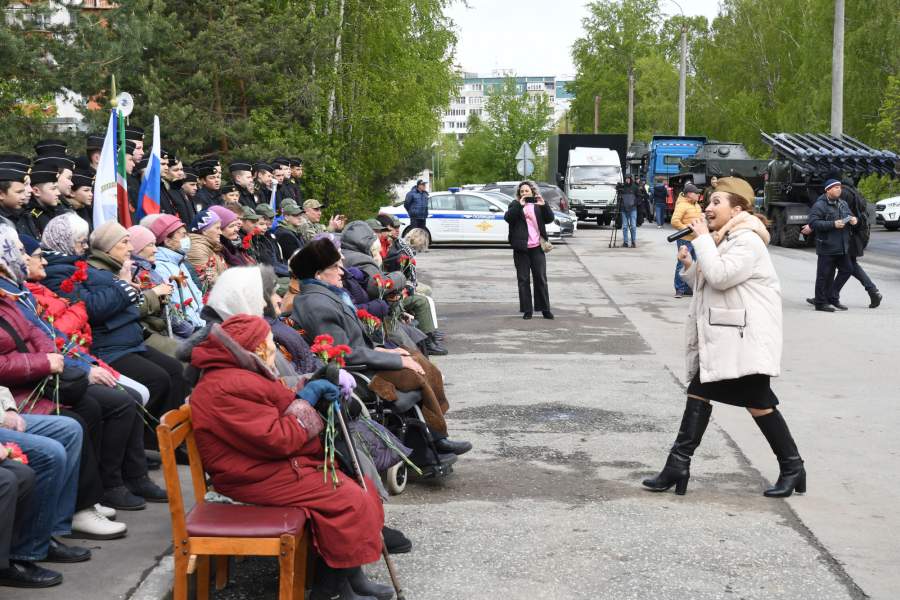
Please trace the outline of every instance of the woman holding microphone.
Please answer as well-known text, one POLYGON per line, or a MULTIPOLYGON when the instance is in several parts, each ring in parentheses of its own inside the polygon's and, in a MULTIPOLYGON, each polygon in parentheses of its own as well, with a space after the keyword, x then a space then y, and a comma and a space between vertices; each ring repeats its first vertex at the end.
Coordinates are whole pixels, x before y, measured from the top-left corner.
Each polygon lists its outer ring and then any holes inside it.
POLYGON ((782 313, 780 284, 766 247, 769 237, 764 221, 753 214, 754 193, 750 185, 739 177, 720 178, 705 211, 706 220, 696 219, 689 225, 696 237, 693 243, 697 261, 693 261, 687 247, 680 248, 678 258, 684 267, 683 277, 694 290, 686 328, 688 386, 687 401, 680 428, 664 468, 656 477, 642 481, 651 491, 666 491, 675 484, 677 494, 684 495, 687 487, 691 457, 701 441, 712 411, 711 401, 745 407, 750 413, 778 459, 780 471, 776 484, 763 492, 767 497, 785 497, 806 491, 806 474, 802 460, 782 414, 777 410, 778 400, 770 386, 770 379, 779 375, 782 346, 782 313))
POLYGON ((520 310, 526 320, 531 319, 534 310, 540 310, 545 319, 553 319, 554 315, 550 312, 549 293, 546 272, 546 257, 542 245, 547 239, 545 224, 553 222, 554 218, 553 212, 540 194, 537 186, 528 181, 523 181, 517 187, 515 199, 510 205, 504 217, 509 226, 508 240, 514 251, 514 259, 517 275, 520 310), (532 301, 530 278, 534 279, 534 301, 532 301))

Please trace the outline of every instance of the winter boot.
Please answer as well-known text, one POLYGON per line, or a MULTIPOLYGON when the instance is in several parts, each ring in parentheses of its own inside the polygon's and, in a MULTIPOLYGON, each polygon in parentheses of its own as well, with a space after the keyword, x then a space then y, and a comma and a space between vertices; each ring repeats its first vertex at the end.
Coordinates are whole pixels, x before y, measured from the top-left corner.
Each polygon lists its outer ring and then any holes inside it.
POLYGON ((794 491, 801 493, 806 493, 806 474, 804 464, 786 423, 781 413, 776 409, 771 413, 754 419, 757 425, 767 440, 779 463, 780 473, 775 485, 765 490, 764 495, 768 497, 790 497, 794 491))
POLYGON ((675 494, 685 495, 690 474, 689 470, 692 456, 698 446, 707 427, 712 409, 710 403, 692 398, 688 398, 679 431, 663 470, 655 478, 643 480, 643 485, 653 491, 660 492, 668 490, 672 485, 676 486, 675 494))
POLYGON ((328 566, 322 559, 318 559, 316 566, 316 579, 308 600, 375 600, 375 596, 359 595, 354 592, 348 580, 348 574, 353 570, 349 569, 335 569, 328 566))
POLYGON ((425 345, 428 355, 433 355, 442 356, 448 354, 448 350, 439 342, 435 336, 432 333, 427 335, 425 341, 425 345))
POLYGON ((869 308, 876 308, 882 303, 883 297, 881 293, 876 289, 876 290, 868 292, 870 299, 870 303, 869 308))
POLYGON ((377 583, 369 580, 360 566, 353 569, 349 569, 348 581, 352 591, 358 594, 374 597, 378 600, 391 600, 394 596, 394 591, 393 587, 377 583))

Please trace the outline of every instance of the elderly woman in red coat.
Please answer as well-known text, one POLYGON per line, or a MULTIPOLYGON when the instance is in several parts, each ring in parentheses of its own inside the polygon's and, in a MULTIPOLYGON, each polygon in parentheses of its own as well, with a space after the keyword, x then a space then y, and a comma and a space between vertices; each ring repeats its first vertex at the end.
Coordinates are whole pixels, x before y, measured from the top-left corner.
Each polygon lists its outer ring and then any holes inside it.
POLYGON ((383 509, 373 484, 365 491, 353 480, 338 472, 339 484, 323 478, 324 451, 318 435, 323 427, 320 416, 312 407, 320 398, 338 397, 338 388, 327 381, 311 381, 298 395, 278 380, 274 370, 276 348, 268 322, 259 317, 239 314, 212 328, 209 337, 193 349, 191 363, 203 372, 190 398, 197 443, 205 468, 218 492, 244 503, 274 506, 291 506, 304 509, 311 521, 314 543, 324 562, 317 571, 318 579, 311 599, 332 599, 391 598, 390 588, 368 582, 359 566, 379 559, 382 547, 383 509))

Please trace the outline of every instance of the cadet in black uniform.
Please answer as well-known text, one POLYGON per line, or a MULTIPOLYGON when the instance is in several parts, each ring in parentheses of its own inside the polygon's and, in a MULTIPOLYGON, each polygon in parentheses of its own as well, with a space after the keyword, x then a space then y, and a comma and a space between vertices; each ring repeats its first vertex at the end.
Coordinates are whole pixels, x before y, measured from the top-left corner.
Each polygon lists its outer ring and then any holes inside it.
POLYGON ((198 190, 194 200, 195 204, 203 209, 207 209, 211 206, 221 204, 220 192, 221 182, 221 173, 219 169, 220 165, 218 159, 202 159, 194 163, 194 168, 198 178, 198 190))

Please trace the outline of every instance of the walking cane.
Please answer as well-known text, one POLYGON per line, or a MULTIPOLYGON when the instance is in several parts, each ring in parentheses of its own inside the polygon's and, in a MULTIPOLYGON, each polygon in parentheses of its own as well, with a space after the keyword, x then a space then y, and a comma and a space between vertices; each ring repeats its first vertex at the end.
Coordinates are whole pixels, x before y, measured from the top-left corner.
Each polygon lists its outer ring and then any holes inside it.
POLYGON ((167 332, 170 339, 174 338, 171 320, 171 314, 169 310, 168 302, 162 302, 161 305, 162 311, 166 322, 167 328, 167 332))
MULTIPOLYGON (((367 491, 367 486, 358 460, 358 456, 344 419, 343 410, 338 402, 336 413, 342 433, 347 444, 357 480, 360 486, 367 491)), ((382 555, 398 600, 406 600, 398 578, 394 566, 387 549, 382 534, 382 555)))

